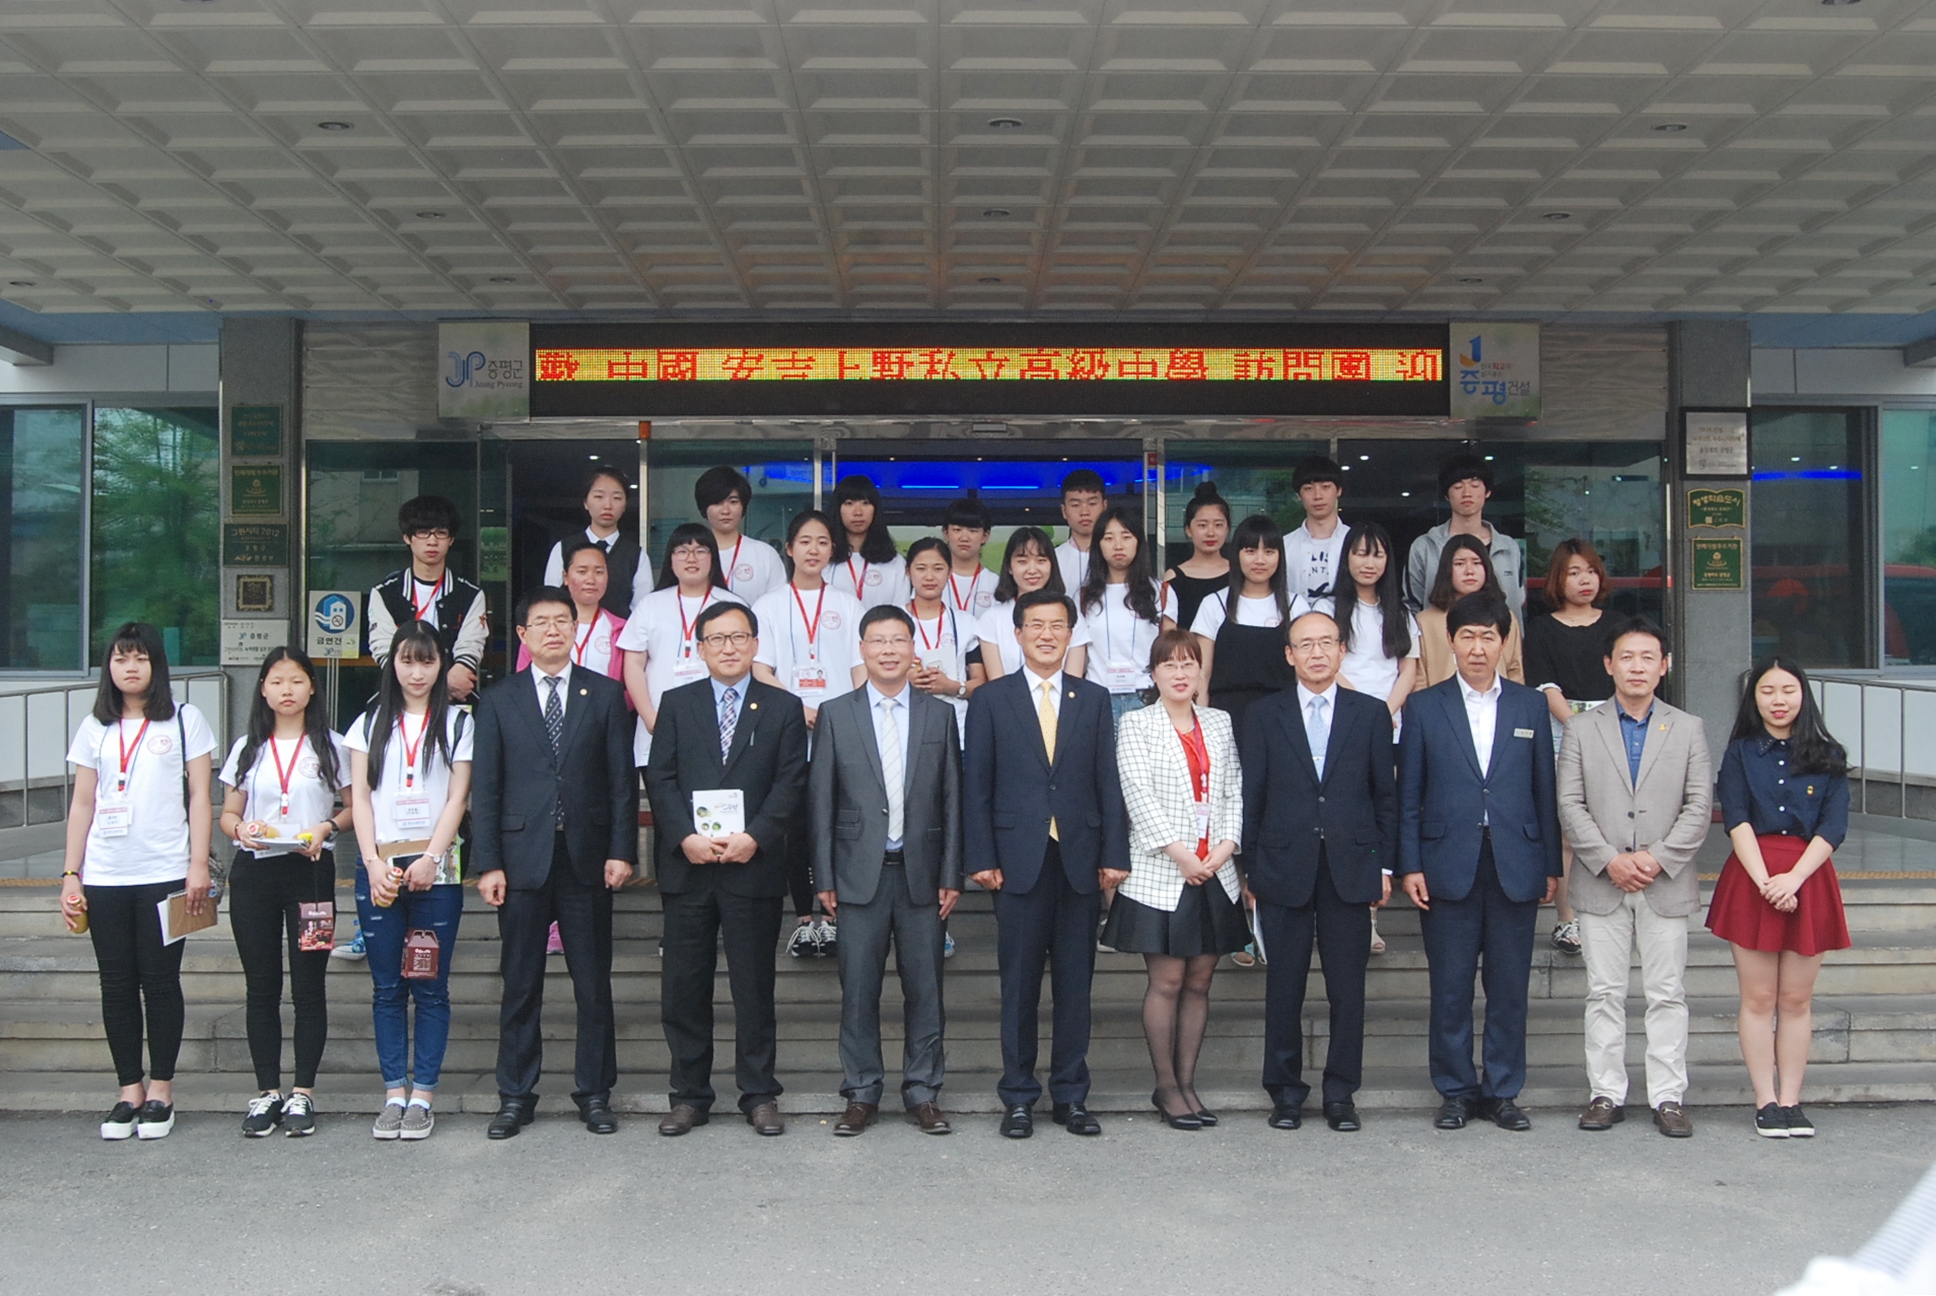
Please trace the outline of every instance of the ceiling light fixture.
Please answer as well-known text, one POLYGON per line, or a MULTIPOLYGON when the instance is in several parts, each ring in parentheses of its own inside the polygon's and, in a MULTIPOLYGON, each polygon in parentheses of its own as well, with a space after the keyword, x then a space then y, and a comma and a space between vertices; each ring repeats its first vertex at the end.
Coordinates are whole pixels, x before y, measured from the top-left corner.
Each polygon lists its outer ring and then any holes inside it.
POLYGON ((516 282, 515 276, 494 276, 489 278, 488 282, 495 284, 508 284, 516 282))
POLYGON ((439 220, 445 218, 445 213, 438 211, 424 210, 415 213, 416 218, 426 220, 439 220))
POLYGON ((322 130, 332 132, 341 132, 353 130, 353 124, 342 121, 331 120, 317 123, 317 127, 322 130))
POLYGON ((1476 285, 1484 283, 1484 279, 1480 277, 1469 277, 1461 277, 1457 282, 1463 285, 1476 285))
POLYGON ((1859 3, 1861 0, 1821 0, 1821 4, 1830 6, 1845 5, 1859 3))
POLYGON ((1013 130, 1022 128, 1024 124, 1022 120, 1014 117, 996 117, 988 120, 987 125, 990 129, 1005 130, 1013 130))
POLYGON ((1010 217, 1013 213, 1007 208, 990 208, 983 210, 981 214, 984 218, 993 219, 1004 219, 1010 217))
POLYGON ((1564 211, 1551 211, 1542 214, 1541 219, 1549 221, 1563 221, 1571 219, 1572 213, 1564 211))
POLYGON ((1663 133, 1677 133, 1685 131, 1689 127, 1684 123, 1671 122, 1654 125, 1651 129, 1656 132, 1663 133))
POLYGON ((1000 284, 1004 281, 998 276, 981 276, 976 281, 981 284, 1000 284))
POLYGON ((36 281, 22 280, 13 280, 9 282, 9 286, 19 288, 33 287, 36 286, 36 281))

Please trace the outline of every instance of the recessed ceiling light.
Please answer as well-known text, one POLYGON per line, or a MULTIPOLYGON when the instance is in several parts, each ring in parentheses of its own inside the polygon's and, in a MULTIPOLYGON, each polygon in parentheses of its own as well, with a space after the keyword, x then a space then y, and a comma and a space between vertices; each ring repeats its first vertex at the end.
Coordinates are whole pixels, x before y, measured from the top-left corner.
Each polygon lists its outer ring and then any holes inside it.
POLYGON ((1004 208, 989 208, 982 211, 982 217, 990 219, 1003 219, 1012 216, 1011 210, 1004 208))
POLYGON ((1821 0, 1822 4, 1831 6, 1852 4, 1861 2, 1858 0, 1821 0))
POLYGON ((318 128, 325 131, 336 132, 349 131, 353 129, 353 125, 347 122, 332 120, 317 123, 318 128))
POLYGON ((495 284, 508 284, 516 282, 515 276, 494 276, 489 278, 488 282, 495 284))
POLYGON ((1684 123, 1671 122, 1654 125, 1651 129, 1656 132, 1665 133, 1677 133, 1685 131, 1689 127, 1684 123))
POLYGON ((1484 283, 1484 279, 1480 277, 1469 277, 1461 277, 1458 282, 1464 285, 1475 285, 1484 283))
POLYGON ((1022 120, 1014 117, 996 117, 988 120, 987 124, 989 128, 1000 130, 1012 130, 1022 128, 1024 124, 1022 120))
POLYGON ((976 281, 981 284, 999 284, 1003 282, 999 276, 981 276, 976 281))
POLYGON ((23 288, 36 286, 36 281, 24 280, 14 280, 9 282, 9 286, 23 288))
POLYGON ((427 220, 439 220, 445 218, 445 213, 437 211, 424 210, 415 213, 416 218, 427 220))
POLYGON ((1563 211, 1550 211, 1542 214, 1541 219, 1549 221, 1562 221, 1571 219, 1572 213, 1563 211))

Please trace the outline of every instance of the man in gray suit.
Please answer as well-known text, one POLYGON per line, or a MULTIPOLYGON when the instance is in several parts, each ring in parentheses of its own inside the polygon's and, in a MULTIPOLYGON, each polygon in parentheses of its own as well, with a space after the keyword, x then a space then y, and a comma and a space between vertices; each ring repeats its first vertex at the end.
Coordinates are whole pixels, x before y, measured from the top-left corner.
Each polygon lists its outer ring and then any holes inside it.
POLYGON ((1623 1119, 1627 1091, 1625 1002, 1631 957, 1638 949, 1647 1004, 1646 1082, 1655 1125, 1667 1137, 1690 1138, 1694 1128, 1682 1105, 1687 1083, 1688 1014, 1684 986, 1688 931, 1686 919, 1700 904, 1695 855, 1708 833, 1712 802, 1711 761, 1702 721, 1659 700, 1655 693, 1670 664, 1662 630, 1646 619, 1636 618, 1609 627, 1604 664, 1616 687, 1614 700, 1574 717, 1565 728, 1559 758, 1557 794, 1562 831, 1575 853, 1572 899, 1579 916, 1588 982, 1585 1016, 1586 1059, 1592 1093, 1578 1123, 1582 1130, 1605 1131, 1623 1119))
POLYGON ((904 999, 903 1099, 912 1122, 928 1135, 952 1132, 937 1103, 944 1076, 942 975, 944 924, 962 888, 960 746, 954 711, 946 702, 908 686, 915 625, 899 607, 881 606, 868 610, 860 621, 860 649, 868 680, 862 687, 824 704, 817 715, 809 780, 814 884, 826 913, 839 922, 838 965, 843 989, 839 1048, 847 1108, 833 1129, 836 1136, 859 1136, 876 1117, 885 1086, 879 1005, 891 936, 904 999))

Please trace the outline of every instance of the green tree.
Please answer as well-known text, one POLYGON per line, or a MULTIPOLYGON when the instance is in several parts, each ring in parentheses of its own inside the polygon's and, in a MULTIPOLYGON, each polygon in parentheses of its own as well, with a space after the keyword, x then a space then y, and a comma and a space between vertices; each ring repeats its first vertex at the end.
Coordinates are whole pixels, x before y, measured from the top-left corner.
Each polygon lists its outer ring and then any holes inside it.
POLYGON ((214 409, 99 409, 95 412, 92 593, 95 652, 98 656, 101 637, 124 620, 145 620, 163 629, 175 665, 213 664, 218 658, 220 625, 219 556, 220 506, 218 414, 214 409))

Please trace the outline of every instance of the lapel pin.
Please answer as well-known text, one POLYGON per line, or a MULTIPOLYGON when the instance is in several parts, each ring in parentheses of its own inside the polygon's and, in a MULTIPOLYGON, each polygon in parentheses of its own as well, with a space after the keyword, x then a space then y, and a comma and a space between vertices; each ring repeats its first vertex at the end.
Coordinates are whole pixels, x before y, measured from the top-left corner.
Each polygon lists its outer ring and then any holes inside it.
POLYGON ((757 710, 759 705, 755 702, 756 703, 750 703, 748 709, 751 710, 757 710))
POLYGON ((589 690, 585 688, 581 688, 580 692, 582 696, 588 696, 589 690))

